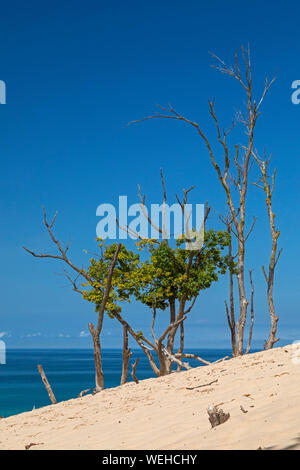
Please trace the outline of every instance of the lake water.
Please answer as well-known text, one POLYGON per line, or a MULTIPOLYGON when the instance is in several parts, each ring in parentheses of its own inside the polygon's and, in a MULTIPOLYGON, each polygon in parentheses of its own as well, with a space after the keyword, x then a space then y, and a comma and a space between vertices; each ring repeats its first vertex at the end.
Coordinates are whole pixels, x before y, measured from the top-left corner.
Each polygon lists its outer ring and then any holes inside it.
MULTIPOLYGON (((37 369, 37 364, 42 364, 57 400, 61 401, 77 397, 81 390, 94 388, 94 370, 93 351, 88 349, 23 349, 7 350, 6 365, 0 365, 0 415, 5 417, 26 411, 32 410, 33 406, 37 408, 50 404, 49 398, 37 369)), ((122 364, 122 351, 117 349, 104 349, 102 352, 105 383, 105 388, 117 387, 120 383, 122 364)), ((131 364, 137 356, 141 358, 137 368, 137 376, 140 380, 155 376, 144 354, 140 351, 135 351, 131 364)), ((228 350, 210 349, 190 351, 209 361, 214 361, 232 353, 228 350)), ((199 366, 200 362, 193 360, 188 361, 193 366, 199 366)), ((132 366, 129 366, 129 382, 132 378, 130 374, 132 366)))

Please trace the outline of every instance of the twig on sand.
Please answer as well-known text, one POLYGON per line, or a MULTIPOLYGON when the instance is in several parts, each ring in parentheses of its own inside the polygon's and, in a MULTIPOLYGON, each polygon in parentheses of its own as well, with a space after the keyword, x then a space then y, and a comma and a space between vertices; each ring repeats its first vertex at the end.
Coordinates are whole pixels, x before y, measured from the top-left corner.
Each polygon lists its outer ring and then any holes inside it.
POLYGON ((202 387, 208 386, 213 384, 214 383, 218 382, 218 379, 216 379, 209 383, 200 385, 193 387, 186 387, 187 390, 192 390, 202 387))
POLYGON ((82 391, 78 394, 78 398, 82 397, 87 393, 91 390, 90 389, 86 389, 82 391))
POLYGON ((216 364, 224 361, 230 359, 230 356, 225 356, 225 357, 218 360, 212 363, 212 364, 216 364))

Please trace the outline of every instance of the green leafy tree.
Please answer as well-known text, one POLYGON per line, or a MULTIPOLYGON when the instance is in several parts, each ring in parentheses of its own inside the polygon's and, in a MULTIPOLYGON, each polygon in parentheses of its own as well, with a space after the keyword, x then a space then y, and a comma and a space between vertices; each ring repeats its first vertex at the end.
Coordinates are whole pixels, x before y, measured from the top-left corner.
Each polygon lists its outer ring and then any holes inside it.
POLYGON ((184 248, 185 238, 177 240, 175 248, 171 247, 167 240, 160 242, 153 240, 142 240, 137 242, 138 250, 147 250, 150 258, 142 262, 132 273, 132 281, 135 297, 139 301, 153 310, 153 327, 157 310, 169 310, 170 317, 167 338, 167 347, 161 346, 161 351, 157 351, 160 363, 160 368, 165 373, 170 373, 172 369, 172 363, 176 358, 174 354, 174 341, 179 325, 181 330, 181 342, 180 349, 177 355, 177 359, 184 357, 183 351, 184 343, 184 332, 183 323, 185 315, 191 311, 201 291, 210 288, 212 283, 218 281, 220 275, 225 274, 230 263, 227 255, 223 254, 224 248, 228 246, 229 241, 228 232, 209 230, 205 232, 203 248, 196 251, 191 251, 184 248), (190 306, 186 308, 187 302, 191 302, 190 306))
MULTIPOLYGON (((117 262, 115 266, 111 283, 111 287, 106 304, 105 309, 106 313, 113 319, 115 312, 121 312, 123 302, 130 302, 130 298, 134 291, 132 280, 133 273, 137 268, 139 264, 139 254, 135 254, 133 251, 127 250, 123 244, 120 245, 117 262)), ((109 270, 117 247, 116 243, 109 245, 105 244, 103 240, 98 238, 97 240, 101 254, 98 258, 94 257, 89 260, 90 264, 87 270, 88 275, 92 282, 86 282, 82 283, 82 290, 80 291, 84 299, 95 304, 95 310, 98 311, 99 307, 102 303, 109 270)))

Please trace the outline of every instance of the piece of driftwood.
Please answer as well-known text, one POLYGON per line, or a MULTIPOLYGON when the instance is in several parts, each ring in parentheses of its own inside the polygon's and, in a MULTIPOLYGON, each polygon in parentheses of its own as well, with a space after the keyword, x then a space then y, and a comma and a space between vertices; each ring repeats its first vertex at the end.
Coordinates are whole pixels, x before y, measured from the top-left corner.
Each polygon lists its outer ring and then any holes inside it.
POLYGON ((222 358, 217 360, 218 361, 216 361, 211 364, 217 364, 227 360, 230 359, 230 356, 226 356, 222 358))
POLYGON ((211 424, 212 428, 224 423, 229 419, 230 415, 229 413, 224 413, 222 409, 219 409, 219 410, 214 406, 209 406, 207 410, 209 416, 209 420, 211 424))
POLYGON ((240 404, 240 408, 243 413, 248 413, 248 411, 244 409, 245 408, 241 405, 240 404))
POLYGON ((214 383, 218 382, 218 379, 214 380, 212 382, 200 385, 193 387, 186 387, 187 390, 192 390, 203 387, 212 385, 214 383))
POLYGON ((41 445, 44 443, 31 443, 26 445, 25 446, 25 450, 29 450, 32 446, 41 445))
POLYGON ((52 404, 56 404, 57 402, 53 392, 49 383, 46 376, 44 371, 42 365, 38 365, 37 367, 40 374, 43 382, 47 391, 52 404))
POLYGON ((136 384, 140 383, 139 382, 139 381, 136 376, 136 368, 140 359, 141 358, 137 358, 135 362, 134 363, 133 365, 132 363, 132 374, 131 372, 132 377, 136 384))
POLYGON ((206 364, 204 365, 209 365, 212 363, 203 359, 197 355, 196 354, 184 353, 177 353, 173 356, 175 356, 175 358, 185 358, 198 360, 200 362, 206 364))
POLYGON ((82 397, 87 393, 91 390, 90 389, 86 389, 82 391, 78 394, 78 398, 82 397))

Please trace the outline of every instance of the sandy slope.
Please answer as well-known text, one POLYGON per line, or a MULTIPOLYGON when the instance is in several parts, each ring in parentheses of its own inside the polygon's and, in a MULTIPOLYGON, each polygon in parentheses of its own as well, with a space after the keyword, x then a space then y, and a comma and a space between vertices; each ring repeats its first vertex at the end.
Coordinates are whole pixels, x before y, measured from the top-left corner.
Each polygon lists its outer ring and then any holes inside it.
POLYGON ((292 346, 289 346, 230 360, 219 364, 202 367, 160 378, 141 381, 138 385, 132 383, 91 396, 71 400, 5 419, 0 420, 0 449, 24 449, 25 445, 32 443, 38 444, 30 449, 213 449, 220 449, 295 448, 300 449, 300 364, 296 364, 291 360, 295 352, 292 346), (208 405, 218 405, 231 415, 229 421, 211 430, 206 409, 208 405), (213 384, 189 390, 188 388, 210 383, 215 380, 213 384), (248 412, 241 412, 240 405, 248 412))

